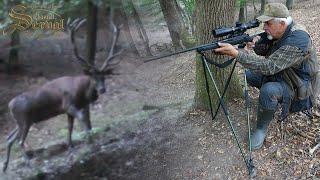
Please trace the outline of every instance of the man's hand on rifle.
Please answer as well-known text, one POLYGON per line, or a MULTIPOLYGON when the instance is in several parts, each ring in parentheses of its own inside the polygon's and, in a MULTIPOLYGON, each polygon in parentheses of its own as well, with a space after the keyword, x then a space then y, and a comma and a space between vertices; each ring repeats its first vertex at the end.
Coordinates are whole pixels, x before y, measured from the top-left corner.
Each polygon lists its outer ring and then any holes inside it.
POLYGON ((220 47, 214 50, 217 53, 223 55, 227 55, 232 57, 235 58, 238 56, 238 51, 235 47, 230 44, 226 43, 218 43, 218 44, 220 47))
POLYGON ((252 50, 255 46, 256 42, 258 42, 261 38, 261 36, 258 36, 254 37, 252 42, 250 42, 246 43, 246 45, 244 49, 247 51, 252 50))

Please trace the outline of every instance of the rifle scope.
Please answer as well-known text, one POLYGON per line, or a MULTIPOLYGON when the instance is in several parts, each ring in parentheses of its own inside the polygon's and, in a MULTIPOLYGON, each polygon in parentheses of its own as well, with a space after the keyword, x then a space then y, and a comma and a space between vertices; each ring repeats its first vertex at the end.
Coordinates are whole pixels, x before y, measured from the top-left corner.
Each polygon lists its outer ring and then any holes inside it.
POLYGON ((258 20, 252 20, 246 23, 239 23, 237 22, 235 27, 223 27, 215 29, 212 32, 215 38, 220 37, 222 37, 228 35, 233 35, 238 33, 242 33, 246 31, 248 29, 254 28, 259 26, 259 24, 260 24, 258 20))

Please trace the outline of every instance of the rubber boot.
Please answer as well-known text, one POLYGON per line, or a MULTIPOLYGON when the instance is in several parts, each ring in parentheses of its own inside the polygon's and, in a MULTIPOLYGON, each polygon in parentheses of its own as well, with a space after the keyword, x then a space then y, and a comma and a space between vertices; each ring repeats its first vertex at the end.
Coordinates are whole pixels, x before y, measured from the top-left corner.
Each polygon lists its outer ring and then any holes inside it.
POLYGON ((264 109, 259 106, 257 114, 257 125, 256 129, 253 133, 251 137, 251 146, 253 150, 256 150, 261 148, 263 144, 264 140, 266 136, 267 130, 269 124, 273 118, 275 111, 273 110, 268 110, 264 109))

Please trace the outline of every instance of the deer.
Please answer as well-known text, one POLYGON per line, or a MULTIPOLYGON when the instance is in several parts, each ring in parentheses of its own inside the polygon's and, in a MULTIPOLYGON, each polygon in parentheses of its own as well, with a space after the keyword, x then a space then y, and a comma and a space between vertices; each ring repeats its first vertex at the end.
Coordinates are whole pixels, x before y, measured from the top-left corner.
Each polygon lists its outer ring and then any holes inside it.
POLYGON ((28 157, 24 147, 24 143, 31 125, 39 122, 44 121, 61 114, 67 114, 68 128, 67 143, 69 147, 73 147, 72 140, 72 135, 74 119, 77 119, 83 127, 85 127, 86 134, 89 134, 92 128, 90 119, 85 110, 89 105, 97 100, 99 96, 106 92, 105 79, 105 75, 112 73, 112 69, 121 61, 114 62, 115 57, 121 53, 123 49, 122 49, 115 53, 115 46, 118 39, 120 26, 116 26, 111 19, 111 25, 113 29, 113 36, 110 50, 108 55, 99 69, 80 56, 75 41, 75 34, 79 28, 86 20, 78 18, 72 22, 68 20, 67 26, 76 61, 79 62, 84 71, 84 75, 72 76, 66 76, 55 79, 46 83, 40 87, 23 93, 15 97, 8 103, 9 113, 11 117, 16 123, 16 128, 10 132, 7 138, 7 150, 6 159, 3 165, 3 173, 7 169, 10 157, 11 145, 17 140, 19 140, 19 145, 26 159, 28 157))

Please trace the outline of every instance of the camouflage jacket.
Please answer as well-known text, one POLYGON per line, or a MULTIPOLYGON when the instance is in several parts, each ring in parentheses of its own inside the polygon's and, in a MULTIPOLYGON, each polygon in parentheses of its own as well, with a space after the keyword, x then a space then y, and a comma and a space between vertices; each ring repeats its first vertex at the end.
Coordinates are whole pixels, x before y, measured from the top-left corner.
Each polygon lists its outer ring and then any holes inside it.
POLYGON ((251 53, 247 53, 240 50, 237 59, 244 67, 264 75, 264 82, 277 81, 284 81, 289 86, 291 91, 293 91, 294 96, 292 100, 294 103, 298 103, 297 107, 291 107, 293 112, 308 109, 314 104, 314 97, 318 94, 320 77, 319 68, 317 57, 309 35, 303 26, 293 23, 289 25, 281 39, 277 40, 268 40, 266 32, 261 34, 261 39, 255 46, 254 50, 257 54, 251 53), (312 102, 307 102, 309 100, 312 102))

